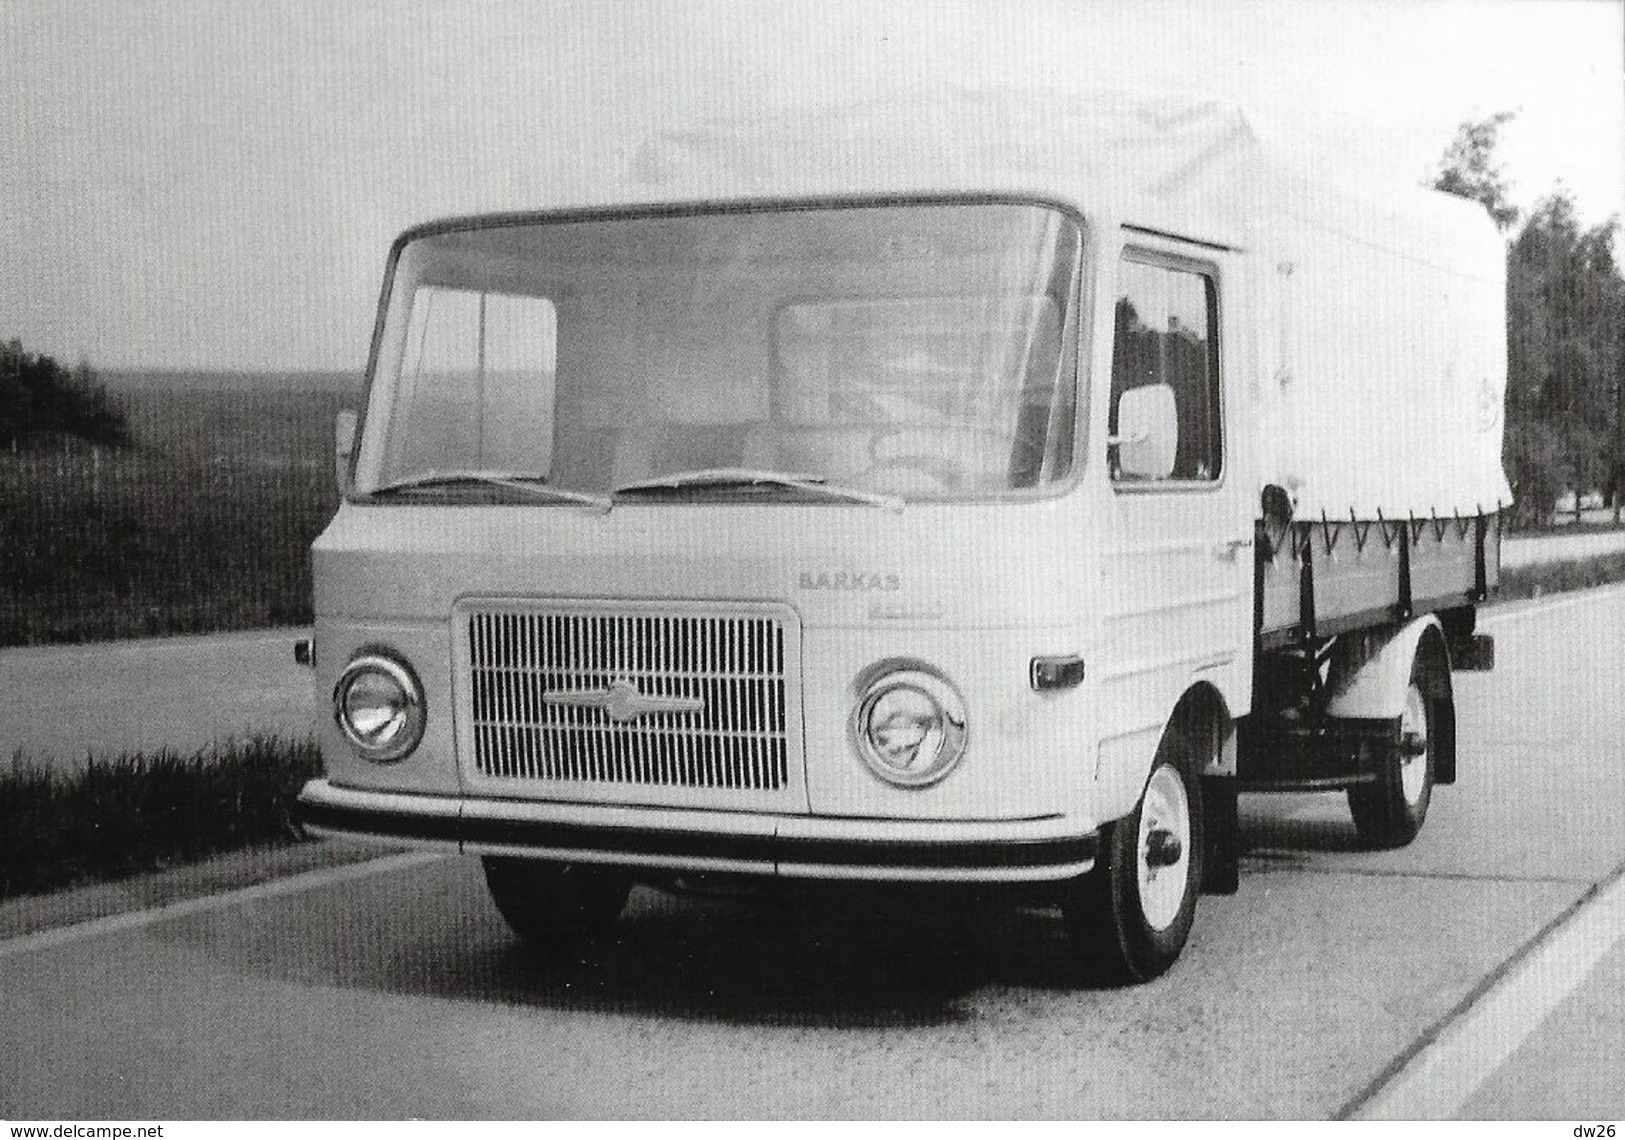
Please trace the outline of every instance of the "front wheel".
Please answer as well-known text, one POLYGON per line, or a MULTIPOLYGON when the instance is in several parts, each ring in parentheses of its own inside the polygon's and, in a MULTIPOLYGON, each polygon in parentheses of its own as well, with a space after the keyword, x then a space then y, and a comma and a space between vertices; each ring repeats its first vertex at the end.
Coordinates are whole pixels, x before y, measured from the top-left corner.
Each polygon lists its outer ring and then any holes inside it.
POLYGON ((1067 935, 1085 971, 1101 980, 1136 983, 1158 978, 1177 960, 1190 934, 1202 881, 1205 846, 1201 784, 1193 747, 1184 733, 1170 728, 1157 756, 1139 804, 1132 814, 1103 828, 1095 869, 1069 884, 1062 905, 1067 935))
POLYGON ((487 885, 494 904, 510 927, 530 948, 549 961, 578 961, 588 956, 606 940, 630 893, 631 880, 611 870, 587 864, 565 864, 526 859, 487 857, 483 861, 487 885))

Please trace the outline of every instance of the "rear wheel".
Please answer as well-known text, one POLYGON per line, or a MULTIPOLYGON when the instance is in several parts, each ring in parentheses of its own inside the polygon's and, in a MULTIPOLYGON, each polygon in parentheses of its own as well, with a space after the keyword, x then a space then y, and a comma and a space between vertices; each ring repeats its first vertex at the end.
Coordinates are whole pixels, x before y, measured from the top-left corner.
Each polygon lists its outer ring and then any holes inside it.
POLYGON ((532 949, 549 961, 578 961, 595 951, 606 940, 630 893, 631 880, 611 870, 587 864, 565 864, 526 859, 487 857, 483 861, 487 885, 494 903, 512 930, 532 949))
POLYGON ((1145 982, 1163 974, 1179 957, 1191 930, 1203 875, 1205 845, 1200 767, 1192 740, 1178 729, 1169 729, 1159 750, 1139 804, 1134 813, 1103 828, 1095 869, 1069 884, 1063 900, 1063 914, 1069 939, 1085 972, 1103 981, 1145 982))
POLYGON ((1398 745, 1383 759, 1376 783, 1349 788, 1348 800, 1357 831, 1368 845, 1381 848, 1401 847, 1411 842, 1420 831, 1428 812, 1437 769, 1438 713, 1436 702, 1424 693, 1421 682, 1422 665, 1419 657, 1412 673, 1400 719, 1398 745))

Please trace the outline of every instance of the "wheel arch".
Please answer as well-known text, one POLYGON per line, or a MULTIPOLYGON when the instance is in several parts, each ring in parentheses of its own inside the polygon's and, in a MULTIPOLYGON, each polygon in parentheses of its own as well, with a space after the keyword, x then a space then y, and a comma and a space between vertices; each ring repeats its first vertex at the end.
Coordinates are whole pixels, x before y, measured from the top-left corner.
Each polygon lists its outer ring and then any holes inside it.
POLYGON ((1206 681, 1198 681, 1187 690, 1176 705, 1163 732, 1163 738, 1167 738, 1168 728, 1178 728, 1191 738, 1200 742, 1202 755, 1210 758, 1198 774, 1203 776, 1236 775, 1236 740, 1235 723, 1223 695, 1216 686, 1206 681))
POLYGON ((1156 762, 1169 737, 1170 730, 1176 728, 1196 739, 1213 760, 1203 765, 1197 775, 1235 775, 1236 751, 1235 724, 1221 690, 1209 681, 1198 678, 1189 682, 1166 719, 1142 730, 1101 741, 1097 749, 1095 818, 1103 824, 1122 817, 1136 809, 1156 762))

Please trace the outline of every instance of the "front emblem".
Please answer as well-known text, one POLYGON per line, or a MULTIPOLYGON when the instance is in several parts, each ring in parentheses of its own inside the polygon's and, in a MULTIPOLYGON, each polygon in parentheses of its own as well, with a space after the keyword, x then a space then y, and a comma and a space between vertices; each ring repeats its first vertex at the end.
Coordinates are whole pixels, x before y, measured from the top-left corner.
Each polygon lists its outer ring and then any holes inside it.
POLYGON ((646 696, 630 681, 619 679, 603 689, 549 692, 543 694, 543 703, 552 706, 566 706, 603 709, 611 721, 622 723, 647 715, 661 713, 698 712, 706 706, 700 698, 646 696))
POLYGON ((865 571, 861 570, 823 571, 802 570, 799 574, 798 583, 801 590, 871 591, 898 592, 901 588, 901 579, 899 574, 865 571))

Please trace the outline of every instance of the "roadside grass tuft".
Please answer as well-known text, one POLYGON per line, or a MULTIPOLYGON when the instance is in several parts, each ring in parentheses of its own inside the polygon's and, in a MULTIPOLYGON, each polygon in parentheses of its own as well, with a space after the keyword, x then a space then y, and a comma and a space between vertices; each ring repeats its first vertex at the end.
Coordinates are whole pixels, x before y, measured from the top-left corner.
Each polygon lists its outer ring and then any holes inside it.
POLYGON ((314 741, 253 737, 183 755, 173 751, 92 758, 73 769, 52 770, 15 755, 8 769, 0 768, 0 898, 41 893, 85 882, 126 877, 236 849, 300 841, 303 837, 291 816, 292 803, 304 782, 320 773, 319 749, 314 741))
POLYGON ((1625 580, 1625 550, 1578 560, 1556 562, 1502 570, 1497 598, 1504 601, 1584 589, 1625 580))

